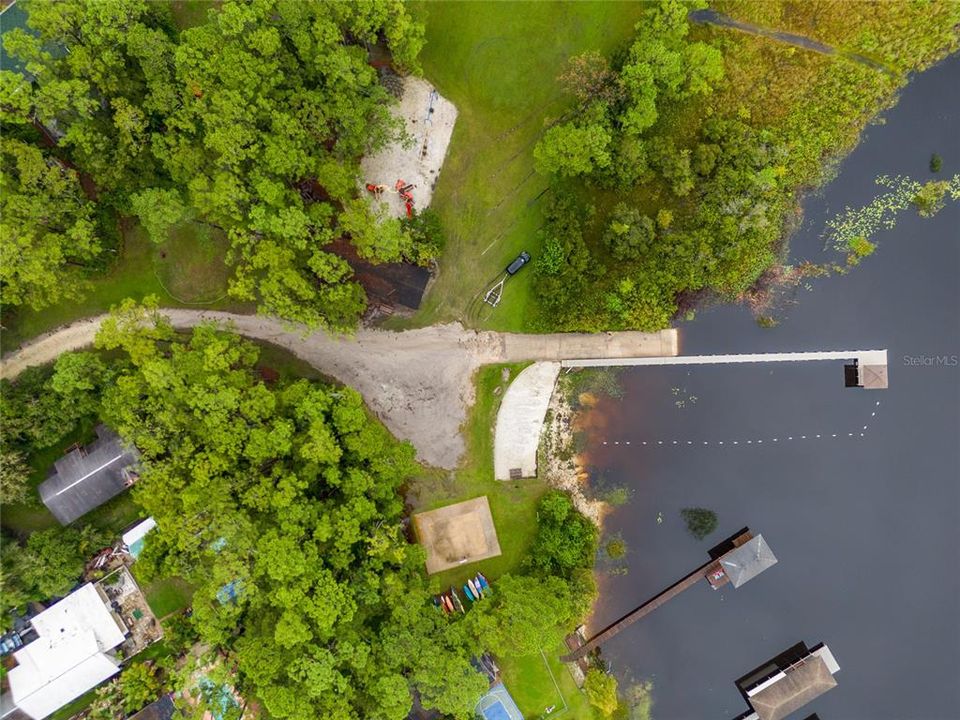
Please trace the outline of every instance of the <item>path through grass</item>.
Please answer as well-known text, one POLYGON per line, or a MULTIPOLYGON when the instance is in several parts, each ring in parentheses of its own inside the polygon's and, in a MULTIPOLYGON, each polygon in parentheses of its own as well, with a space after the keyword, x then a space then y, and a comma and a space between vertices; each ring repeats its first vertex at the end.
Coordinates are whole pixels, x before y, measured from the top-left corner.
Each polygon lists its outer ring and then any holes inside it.
POLYGON ((458 106, 459 115, 450 148, 431 205, 440 213, 448 239, 440 264, 440 274, 413 323, 419 325, 458 318, 471 325, 511 331, 535 329, 530 269, 524 270, 507 284, 502 303, 495 310, 474 300, 521 250, 538 253, 542 195, 548 183, 533 170, 533 148, 546 123, 556 120, 572 106, 570 97, 562 95, 555 79, 571 56, 593 49, 608 55, 628 41, 643 10, 641 3, 430 2, 412 4, 417 17, 427 22, 427 43, 421 56, 425 76, 458 106))

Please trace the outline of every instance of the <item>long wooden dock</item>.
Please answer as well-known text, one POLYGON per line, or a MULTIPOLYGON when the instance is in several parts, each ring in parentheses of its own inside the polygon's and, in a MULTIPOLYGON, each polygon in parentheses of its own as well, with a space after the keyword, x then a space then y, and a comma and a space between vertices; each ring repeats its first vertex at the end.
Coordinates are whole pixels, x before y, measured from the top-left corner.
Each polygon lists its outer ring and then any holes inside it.
POLYGON ((860 365, 875 366, 887 366, 887 350, 842 350, 834 351, 727 354, 682 356, 618 358, 587 358, 562 360, 560 364, 564 367, 634 366, 669 365, 698 365, 785 362, 842 360, 856 360, 860 365))
MULTIPOLYGON (((715 590, 727 584, 730 580, 722 563, 728 559, 733 560, 738 549, 752 541, 763 544, 762 536, 755 537, 748 528, 744 529, 720 545, 723 550, 717 552, 711 551, 712 559, 666 589, 628 613, 584 642, 579 634, 568 637, 568 646, 573 651, 561 658, 564 662, 577 662, 599 645, 655 610, 685 590, 704 580, 715 590), (576 642, 575 648, 570 645, 571 639, 576 642)), ((760 567, 741 580, 734 580, 734 586, 739 582, 744 582, 764 568, 760 567)), ((776 560, 768 550, 769 557, 775 564, 776 560)), ((769 561, 764 567, 769 566, 769 561)))
POLYGON ((624 629, 636 622, 687 589, 704 580, 706 573, 718 563, 712 560, 691 573, 596 634, 574 651, 561 658, 565 662, 573 662, 585 656, 596 647, 624 629))

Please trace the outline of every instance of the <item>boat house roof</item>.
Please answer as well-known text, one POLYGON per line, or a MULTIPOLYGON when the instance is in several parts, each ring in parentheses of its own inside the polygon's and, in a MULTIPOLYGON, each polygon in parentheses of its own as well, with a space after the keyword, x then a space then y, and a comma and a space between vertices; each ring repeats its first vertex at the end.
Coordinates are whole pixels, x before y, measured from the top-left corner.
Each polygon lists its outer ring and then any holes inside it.
POLYGON ((818 656, 812 656, 801 664, 792 668, 781 676, 779 680, 768 685, 750 697, 749 702, 761 720, 781 720, 837 685, 824 659, 818 656))
POLYGON ((737 588, 776 563, 777 559, 760 534, 749 541, 724 555, 720 560, 721 566, 732 584, 737 588))
POLYGON ((62 525, 68 524, 122 492, 130 485, 129 468, 136 463, 139 456, 136 450, 125 445, 114 431, 102 424, 96 427, 98 438, 86 448, 75 448, 54 463, 54 471, 39 487, 40 496, 44 503, 62 525))

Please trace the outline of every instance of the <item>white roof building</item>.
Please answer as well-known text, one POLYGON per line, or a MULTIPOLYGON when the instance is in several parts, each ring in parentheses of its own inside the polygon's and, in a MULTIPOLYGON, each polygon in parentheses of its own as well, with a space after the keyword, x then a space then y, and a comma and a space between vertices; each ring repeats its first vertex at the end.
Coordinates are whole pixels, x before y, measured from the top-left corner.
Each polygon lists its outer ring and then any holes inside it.
POLYGON ((128 547, 133 545, 139 540, 143 539, 150 531, 156 528, 157 524, 153 517, 150 517, 138 523, 127 531, 122 534, 122 543, 128 547))
POLYGON ((107 597, 97 585, 88 583, 30 620, 39 637, 14 653, 18 665, 8 672, 11 693, 16 706, 35 720, 41 720, 120 671, 119 664, 108 652, 124 641, 126 630, 120 618, 110 610, 107 597))

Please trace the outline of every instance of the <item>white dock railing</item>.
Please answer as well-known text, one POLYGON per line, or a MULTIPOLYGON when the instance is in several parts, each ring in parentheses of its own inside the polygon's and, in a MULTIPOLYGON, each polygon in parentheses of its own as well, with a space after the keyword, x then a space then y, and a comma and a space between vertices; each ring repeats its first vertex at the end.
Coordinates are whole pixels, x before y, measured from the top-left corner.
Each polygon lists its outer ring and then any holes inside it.
POLYGON ((779 362, 825 361, 830 360, 856 360, 860 366, 887 366, 887 350, 883 350, 851 350, 777 353, 727 354, 661 357, 615 358, 594 359, 590 358, 561 360, 562 367, 650 366, 669 365, 700 365, 779 362))

